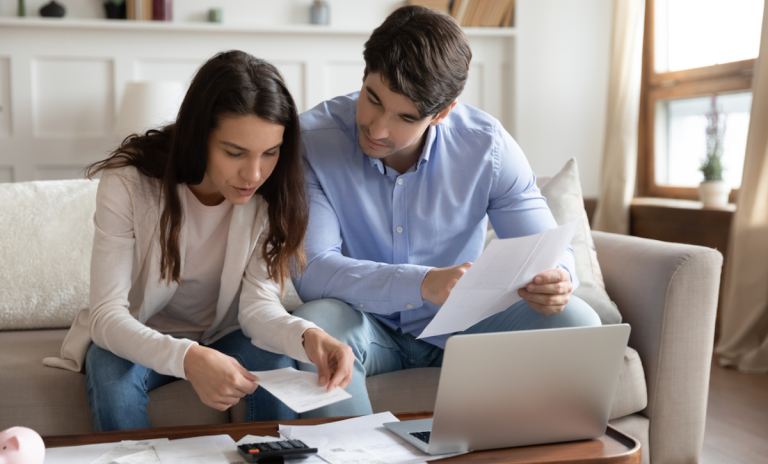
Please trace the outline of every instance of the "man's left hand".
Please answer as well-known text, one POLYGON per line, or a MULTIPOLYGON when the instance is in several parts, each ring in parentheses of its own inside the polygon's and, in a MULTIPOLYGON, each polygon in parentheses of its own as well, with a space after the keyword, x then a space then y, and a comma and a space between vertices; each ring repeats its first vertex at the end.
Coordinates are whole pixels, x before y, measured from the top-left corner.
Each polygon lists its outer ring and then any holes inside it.
POLYGON ((556 268, 556 269, 539 274, 524 288, 518 289, 518 295, 529 304, 530 307, 541 314, 548 315, 556 314, 562 312, 565 306, 569 301, 570 294, 573 290, 573 285, 570 280, 570 274, 562 268, 556 268))

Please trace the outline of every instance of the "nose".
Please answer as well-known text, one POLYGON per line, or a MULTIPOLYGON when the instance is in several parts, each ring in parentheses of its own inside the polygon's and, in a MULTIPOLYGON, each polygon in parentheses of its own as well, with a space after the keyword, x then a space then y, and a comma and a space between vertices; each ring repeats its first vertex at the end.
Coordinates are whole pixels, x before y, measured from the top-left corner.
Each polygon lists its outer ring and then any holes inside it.
POLYGON ((383 115, 379 115, 371 121, 369 127, 370 137, 376 140, 382 140, 387 139, 388 135, 388 131, 386 121, 386 117, 383 115))
POLYGON ((253 187, 255 184, 259 184, 261 180, 261 174, 260 167, 261 157, 256 157, 247 159, 243 165, 240 170, 240 174, 243 179, 249 183, 249 187, 253 187))

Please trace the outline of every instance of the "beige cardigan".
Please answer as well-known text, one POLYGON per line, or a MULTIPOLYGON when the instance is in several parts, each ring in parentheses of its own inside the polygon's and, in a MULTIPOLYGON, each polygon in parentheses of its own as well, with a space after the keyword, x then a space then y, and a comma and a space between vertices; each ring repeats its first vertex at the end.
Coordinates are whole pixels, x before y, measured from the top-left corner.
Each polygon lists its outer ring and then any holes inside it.
MULTIPOLYGON (((197 342, 185 339, 177 339, 148 328, 144 323, 166 306, 179 285, 174 282, 169 285, 160 280, 160 244, 158 238, 160 182, 140 174, 133 166, 104 171, 98 188, 94 218, 95 232, 91 262, 89 306, 79 312, 63 343, 60 358, 45 358, 43 364, 81 372, 87 350, 92 342, 132 362, 146 366, 162 374, 185 378, 183 362, 187 349, 197 342)), ((268 229, 267 202, 259 195, 254 195, 246 205, 235 205, 232 214, 219 295, 214 322, 201 339, 201 344, 209 344, 240 327, 258 348, 287 355, 302 362, 309 362, 301 342, 305 330, 317 327, 312 323, 289 314, 282 305, 280 286, 269 277, 260 251, 268 229)), ((181 272, 183 276, 187 231, 186 224, 182 224, 180 236, 181 272)), ((179 185, 179 196, 184 212, 187 208, 183 185, 179 185)))

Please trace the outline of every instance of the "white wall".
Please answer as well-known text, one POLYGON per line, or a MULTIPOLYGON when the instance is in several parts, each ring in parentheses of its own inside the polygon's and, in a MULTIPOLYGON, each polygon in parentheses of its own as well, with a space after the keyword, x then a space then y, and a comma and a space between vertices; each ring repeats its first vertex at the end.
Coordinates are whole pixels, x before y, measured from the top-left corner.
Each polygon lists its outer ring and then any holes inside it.
MULTIPOLYGON (((222 8, 224 13, 224 24, 270 25, 309 24, 309 10, 312 0, 174 0, 173 5, 173 22, 199 22, 206 21, 208 9, 212 7, 222 8)), ((335 26, 374 27, 381 23, 386 16, 400 6, 406 3, 402 0, 325 0, 329 3, 331 15, 331 24, 335 26)), ((57 0, 67 9, 66 18, 105 18, 103 0, 57 0)), ((0 16, 17 16, 17 0, 0 0, 0 16)), ((46 4, 50 0, 25 0, 27 16, 37 17, 41 6, 46 4)))
POLYGON ((534 171, 540 176, 550 176, 558 172, 569 158, 576 157, 579 166, 584 197, 597 197, 599 190, 599 173, 604 141, 613 7, 613 0, 516 0, 517 51, 515 75, 516 139, 526 154, 534 171))

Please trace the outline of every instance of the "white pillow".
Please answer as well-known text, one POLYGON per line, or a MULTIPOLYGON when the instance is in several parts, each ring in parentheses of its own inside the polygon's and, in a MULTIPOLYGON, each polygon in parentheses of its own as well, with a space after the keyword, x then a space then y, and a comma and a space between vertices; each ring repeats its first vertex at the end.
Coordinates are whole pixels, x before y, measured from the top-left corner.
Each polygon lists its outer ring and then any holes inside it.
POLYGON ((0 330, 22 329, 69 328, 78 311, 88 305, 89 291, 90 261, 94 231, 93 219, 98 181, 78 180, 0 183, 0 282, 0 330))
POLYGON ((571 158, 565 165, 562 170, 550 179, 539 179, 537 183, 558 225, 562 225, 581 216, 583 220, 576 232, 571 242, 571 247, 574 251, 576 263, 576 273, 581 285, 572 294, 588 303, 598 314, 603 324, 615 324, 621 322, 621 316, 616 306, 606 292, 604 282, 584 205, 580 184, 577 164, 575 158, 571 158))

